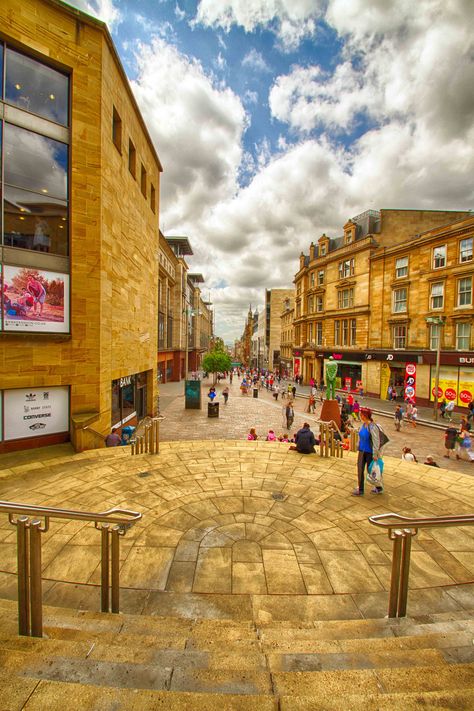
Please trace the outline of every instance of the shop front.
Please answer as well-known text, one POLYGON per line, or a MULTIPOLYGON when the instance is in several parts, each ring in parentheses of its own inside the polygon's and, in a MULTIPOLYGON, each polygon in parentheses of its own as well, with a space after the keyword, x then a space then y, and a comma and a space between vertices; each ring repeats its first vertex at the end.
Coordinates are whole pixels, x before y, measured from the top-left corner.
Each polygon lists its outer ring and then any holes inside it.
POLYGON ((361 388, 365 389, 363 374, 363 363, 366 354, 354 352, 349 353, 333 352, 329 352, 318 353, 318 357, 323 361, 322 374, 323 379, 325 379, 325 367, 330 358, 337 363, 338 367, 336 382, 336 388, 348 391, 359 392, 361 388))
POLYGON ((111 427, 120 428, 127 424, 136 426, 136 424, 148 414, 147 409, 147 372, 142 372, 137 374, 129 375, 119 379, 112 381, 112 406, 111 427))

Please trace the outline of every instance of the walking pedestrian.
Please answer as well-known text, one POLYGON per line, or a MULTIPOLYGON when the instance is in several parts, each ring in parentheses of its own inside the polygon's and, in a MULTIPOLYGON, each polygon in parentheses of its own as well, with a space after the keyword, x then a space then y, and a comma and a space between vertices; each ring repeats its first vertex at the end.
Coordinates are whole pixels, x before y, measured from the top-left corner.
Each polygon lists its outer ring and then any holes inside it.
POLYGON ((448 421, 452 423, 452 418, 455 405, 454 401, 452 400, 447 403, 445 410, 445 417, 447 414, 448 421))
POLYGON ((446 453, 444 457, 450 459, 450 452, 454 450, 456 443, 457 431, 455 427, 449 426, 451 427, 446 428, 444 436, 445 441, 444 445, 445 447, 446 453))
POLYGON ((401 430, 401 426, 403 419, 403 411, 401 406, 397 404, 394 414, 394 420, 395 428, 398 432, 399 431, 401 430))
POLYGON ((286 426, 286 430, 290 430, 294 420, 294 414, 293 401, 289 401, 285 408, 286 426))
MULTIPOLYGON (((358 487, 352 491, 352 496, 363 496, 364 492, 366 471, 369 473, 375 462, 379 466, 379 460, 381 460, 382 440, 382 430, 373 422, 372 411, 368 408, 361 408, 360 414, 362 425, 359 431, 358 459, 357 463, 358 487)), ((378 494, 383 493, 383 480, 380 468, 380 477, 370 493, 378 494)), ((385 442, 388 439, 385 435, 385 442)))
POLYGON ((229 387, 227 386, 223 389, 222 394, 224 398, 224 403, 226 406, 228 401, 229 395, 229 387))

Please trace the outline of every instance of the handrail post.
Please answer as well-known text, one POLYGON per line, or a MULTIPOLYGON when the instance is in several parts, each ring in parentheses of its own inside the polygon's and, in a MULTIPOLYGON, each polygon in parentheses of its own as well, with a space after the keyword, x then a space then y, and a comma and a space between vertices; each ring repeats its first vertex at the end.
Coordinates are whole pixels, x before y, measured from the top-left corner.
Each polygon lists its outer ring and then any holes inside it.
POLYGON ((29 596, 28 573, 29 563, 27 531, 27 527, 29 520, 28 516, 19 516, 16 522, 17 530, 17 563, 18 585, 18 605, 19 627, 19 634, 29 636, 30 630, 30 613, 29 596))
POLYGON ((393 544, 392 563, 391 582, 389 598, 389 607, 388 614, 389 618, 393 618, 397 617, 399 597, 400 577, 401 547, 402 549, 402 532, 394 529, 393 534, 393 544))
POLYGON ((109 612, 109 524, 103 523, 100 530, 101 530, 101 612, 109 612))
POLYGON ((411 549, 413 532, 409 529, 403 530, 400 570, 400 582, 398 606, 398 617, 406 617, 408 590, 408 584, 410 568, 411 549))
POLYGON ((111 613, 119 613, 120 603, 119 599, 120 595, 119 579, 120 559, 120 527, 117 525, 112 528, 111 533, 111 613))
POLYGON ((31 635, 37 637, 43 637, 42 597, 42 589, 41 566, 42 555, 41 550, 41 521, 35 518, 30 525, 30 595, 31 617, 31 635))

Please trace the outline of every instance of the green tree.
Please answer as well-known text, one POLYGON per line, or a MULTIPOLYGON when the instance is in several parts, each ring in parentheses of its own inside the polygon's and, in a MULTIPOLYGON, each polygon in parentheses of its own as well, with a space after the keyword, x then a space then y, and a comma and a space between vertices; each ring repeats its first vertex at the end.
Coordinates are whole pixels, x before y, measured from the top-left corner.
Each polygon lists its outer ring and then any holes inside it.
POLYGON ((216 381, 217 373, 222 372, 229 371, 231 367, 231 359, 228 354, 217 348, 215 348, 205 355, 202 362, 202 369, 206 372, 214 374, 214 382, 216 381))

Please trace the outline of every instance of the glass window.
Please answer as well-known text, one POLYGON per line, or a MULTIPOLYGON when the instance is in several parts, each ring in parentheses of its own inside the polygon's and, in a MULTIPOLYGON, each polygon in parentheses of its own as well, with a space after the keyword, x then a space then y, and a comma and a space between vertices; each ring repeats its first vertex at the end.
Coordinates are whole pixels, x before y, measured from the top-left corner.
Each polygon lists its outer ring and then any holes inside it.
POLYGON ((311 343, 313 342, 313 323, 310 323, 308 326, 308 342, 311 343))
POLYGON ((351 345, 355 345, 357 340, 356 338, 357 334, 356 333, 356 319, 351 319, 351 345))
POLYGON ((436 324, 430 324, 430 350, 437 350, 441 332, 441 326, 436 324))
POLYGON ((321 256, 325 256, 327 251, 327 248, 325 244, 324 244, 320 246, 321 252, 321 256))
POLYGON ((141 190, 142 194, 146 197, 147 193, 147 175, 145 167, 144 167, 142 163, 141 168, 141 183, 140 181, 141 186, 141 190))
POLYGON ((354 274, 354 259, 352 258, 339 263, 339 278, 345 278, 354 274))
POLYGON ((20 53, 8 48, 6 52, 6 67, 5 100, 28 111, 65 126, 68 126, 69 98, 69 78, 56 70, 20 53))
POLYGON ((399 289, 394 291, 393 296, 393 310, 395 313, 406 312, 407 310, 407 288, 399 289))
POLYGON ((65 200, 67 199, 68 177, 68 145, 16 126, 6 123, 4 139, 5 162, 4 171, 4 181, 9 185, 22 188, 46 195, 65 200))
POLYGON ((114 144, 121 154, 122 148, 122 122, 120 116, 117 111, 115 107, 113 107, 112 137, 114 144))
MULTIPOLYGON (((3 73, 4 53, 4 47, 2 43, 0 41, 0 78, 3 78, 3 73)), ((3 98, 3 81, 0 81, 0 98, 3 98)), ((0 432, 0 438, 1 436, 1 430, 0 432)))
POLYGON ((467 238, 460 241, 460 245, 459 249, 460 253, 460 262, 465 262, 473 260, 473 238, 467 238))
POLYGON ((456 349, 459 351, 468 351, 470 348, 470 339, 471 327, 470 323, 456 323, 456 349))
POLYGON ((136 150, 134 145, 132 141, 129 139, 129 171, 133 177, 134 178, 136 178, 136 150))
POLYGON ((349 289, 346 289, 338 292, 338 308, 342 309, 344 308, 348 308, 353 306, 353 288, 349 289))
POLYGON ((316 311, 318 312, 322 312, 324 308, 323 299, 323 297, 321 296, 317 296, 316 299, 316 311))
POLYGON ((307 300, 307 303, 308 313, 312 313, 313 309, 313 297, 311 296, 309 296, 307 300))
POLYGON ((431 309, 442 309, 444 302, 444 285, 441 281, 440 283, 435 283, 431 285, 431 309))
POLYGON ((311 272, 310 277, 310 286, 313 287, 314 287, 315 283, 315 273, 313 272, 311 272))
POLYGON ((151 189, 150 198, 150 202, 151 208, 154 214, 156 211, 156 193, 155 188, 153 184, 151 184, 151 186, 150 191, 151 189))
POLYGON ((396 278, 402 278, 408 276, 408 256, 396 259, 396 278))
POLYGON ((343 345, 347 345, 348 343, 348 321, 349 320, 345 319, 342 322, 342 341, 343 345))
POLYGON ((458 306, 467 306, 472 304, 472 277, 466 277, 458 281, 458 306))
POLYGON ((323 285, 324 283, 324 279, 325 275, 324 270, 320 270, 319 272, 318 270, 318 285, 323 285))
POLYGON ((319 322, 316 325, 316 345, 320 346, 321 344, 322 346, 322 324, 323 323, 319 322))
POLYGON ((393 345, 394 349, 402 349, 406 347, 407 335, 407 329, 406 325, 398 325, 393 327, 393 345))
POLYGON ((340 345, 341 324, 340 321, 335 321, 334 324, 335 327, 334 338, 335 345, 340 345))
POLYGON ((446 245, 441 246, 433 248, 433 269, 441 268, 446 266, 446 245))
POLYGON ((29 249, 63 255, 68 255, 68 216, 67 203, 48 196, 11 187, 5 185, 4 214, 4 245, 13 247, 29 249))

